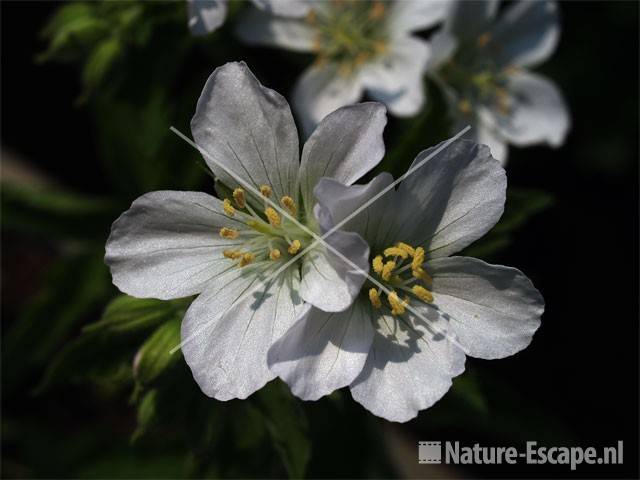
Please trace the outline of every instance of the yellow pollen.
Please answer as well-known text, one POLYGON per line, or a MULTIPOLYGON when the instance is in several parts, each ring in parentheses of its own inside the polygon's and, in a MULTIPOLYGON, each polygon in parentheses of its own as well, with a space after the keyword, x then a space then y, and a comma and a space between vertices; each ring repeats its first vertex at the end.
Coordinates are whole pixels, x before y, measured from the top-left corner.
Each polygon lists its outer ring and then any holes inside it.
POLYGON ((501 88, 496 90, 495 94, 496 98, 496 104, 499 112, 505 115, 509 113, 510 100, 508 94, 505 89, 501 88))
POLYGON ((419 298, 424 301, 429 303, 433 301, 433 296, 431 292, 425 288, 419 285, 414 285, 412 288, 412 292, 419 298))
POLYGON ((392 292, 388 294, 388 300, 391 307, 391 311, 392 315, 402 315, 405 311, 405 307, 407 303, 400 300, 396 292, 392 290, 392 292))
POLYGON ((389 261, 384 264, 382 271, 381 276, 383 280, 388 281, 391 277, 391 275, 397 264, 393 261, 389 261))
POLYGON ((306 18, 306 22, 311 25, 314 25, 316 22, 316 14, 315 10, 312 9, 307 13, 306 18))
POLYGON ((379 294, 376 288, 371 288, 369 291, 369 298, 373 307, 377 309, 381 308, 382 304, 380 299, 379 294))
POLYGON ((484 33, 478 37, 477 42, 478 47, 482 48, 486 46, 490 41, 491 39, 491 34, 487 32, 485 33, 484 33))
POLYGON ((407 252, 407 254, 413 257, 415 250, 414 248, 407 244, 402 242, 398 242, 395 246, 407 252))
POLYGON ((232 202, 228 199, 224 199, 223 204, 223 208, 225 213, 230 216, 234 216, 235 210, 231 203, 232 202))
POLYGON ((385 12, 385 7, 383 3, 384 2, 375 2, 369 14, 370 18, 375 20, 379 19, 383 17, 385 12))
POLYGON ((246 266, 254 261, 255 257, 252 253, 246 253, 244 254, 243 254, 240 260, 239 266, 242 267, 246 266))
POLYGON ((261 185, 259 189, 261 194, 266 198, 270 197, 272 190, 270 186, 266 185, 261 185))
POLYGON ((292 255, 294 255, 299 251, 301 247, 301 242, 296 239, 292 241, 292 242, 288 248, 288 252, 292 255))
POLYGON ((292 216, 296 216, 296 206, 294 200, 289 196, 283 196, 280 201, 281 205, 287 209, 292 216))
POLYGON ((232 259, 236 259, 242 256, 242 252, 235 250, 224 250, 223 253, 224 257, 227 258, 232 259))
POLYGON ((269 254, 269 258, 274 261, 280 258, 281 254, 280 250, 278 249, 272 249, 269 254))
POLYGON ((417 268, 419 269, 414 269, 412 272, 413 277, 419 279, 423 280, 427 286, 431 285, 433 281, 430 275, 422 268, 417 268))
POLYGON ((236 230, 224 227, 220 229, 220 236, 226 239, 235 239, 239 236, 239 232, 236 230))
POLYGON ((365 52, 362 52, 357 55, 355 59, 355 64, 359 66, 365 63, 369 58, 369 54, 365 52))
POLYGON ((412 263, 412 268, 413 270, 417 270, 422 269, 422 266, 424 262, 425 254, 424 248, 420 247, 417 247, 414 252, 412 263))
POLYGON ((265 214, 270 224, 275 227, 279 227, 281 223, 281 219, 279 215, 276 211, 276 210, 270 207, 269 207, 265 210, 265 214))
POLYGON ((239 187, 234 190, 232 195, 236 204, 238 208, 243 209, 245 208, 246 204, 245 191, 241 188, 239 187))
POLYGON ((398 256, 402 258, 402 259, 406 259, 408 256, 408 252, 405 250, 398 247, 389 247, 383 251, 383 252, 386 257, 393 257, 398 256))
POLYGON ((372 264, 373 269, 375 273, 380 274, 382 271, 384 266, 383 259, 383 258, 380 254, 373 259, 372 264))

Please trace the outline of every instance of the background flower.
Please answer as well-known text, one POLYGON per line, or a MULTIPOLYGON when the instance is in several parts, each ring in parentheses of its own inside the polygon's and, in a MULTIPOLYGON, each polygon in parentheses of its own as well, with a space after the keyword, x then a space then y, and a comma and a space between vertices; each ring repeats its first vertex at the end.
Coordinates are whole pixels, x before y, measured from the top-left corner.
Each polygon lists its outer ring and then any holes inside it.
POLYGON ((474 2, 453 2, 441 31, 432 39, 434 54, 430 61, 429 69, 446 93, 454 123, 454 131, 458 131, 460 125, 473 124, 471 134, 477 141, 489 145, 494 156, 503 162, 507 159, 507 142, 520 147, 543 142, 556 148, 563 143, 570 126, 569 112, 561 93, 554 83, 539 75, 527 71, 526 67, 533 67, 548 59, 555 50, 560 33, 557 3, 550 1, 519 1, 507 7, 504 12, 498 13, 498 1, 481 0, 474 2))
POLYGON ((400 116, 413 116, 421 109, 424 99, 422 76, 430 53, 428 44, 413 33, 431 27, 444 16, 446 1, 409 0, 396 2, 379 1, 373 2, 295 2, 279 3, 280 7, 274 16, 256 8, 248 13, 239 24, 238 32, 242 40, 254 44, 280 47, 296 51, 316 53, 316 60, 302 75, 296 85, 293 95, 293 103, 307 135, 322 118, 339 107, 357 102, 366 91, 370 97, 386 104, 392 114, 400 116), (299 8, 302 3, 307 9, 299 8))

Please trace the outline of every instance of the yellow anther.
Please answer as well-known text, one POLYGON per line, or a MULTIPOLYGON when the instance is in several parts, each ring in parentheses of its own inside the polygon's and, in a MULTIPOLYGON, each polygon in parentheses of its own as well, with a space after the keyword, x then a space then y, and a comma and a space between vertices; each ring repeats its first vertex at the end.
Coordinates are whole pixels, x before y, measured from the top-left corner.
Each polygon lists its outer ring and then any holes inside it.
POLYGON ((236 204, 238 208, 243 209, 245 208, 246 204, 245 191, 241 188, 239 187, 234 190, 232 195, 236 204))
POLYGON ((404 302, 400 300, 396 292, 392 290, 392 292, 388 294, 388 300, 391 307, 391 311, 392 315, 402 315, 405 311, 406 301, 404 302))
POLYGON ((487 32, 484 33, 478 37, 477 42, 478 47, 482 48, 486 46, 491 40, 491 34, 487 32))
POLYGON ((220 231, 220 236, 226 239, 235 239, 239 236, 239 232, 236 230, 225 227, 222 227, 220 231))
POLYGON ((375 273, 379 274, 382 272, 384 265, 383 258, 380 254, 373 259, 372 264, 373 269, 375 273))
POLYGON ((296 239, 295 241, 294 239, 288 248, 288 252, 292 255, 294 255, 300 250, 301 246, 301 242, 300 241, 296 239))
POLYGON ((509 96, 507 92, 504 88, 498 88, 495 92, 496 102, 495 102, 498 110, 500 113, 505 115, 509 113, 510 108, 510 100, 509 96))
POLYGON ((255 257, 252 253, 246 253, 244 254, 243 254, 240 260, 239 266, 242 267, 246 266, 254 261, 255 257))
POLYGON ((424 248, 420 247, 417 247, 414 252, 412 263, 412 268, 413 270, 417 270, 422 269, 422 266, 424 262, 425 254, 424 248))
POLYGON ((269 254, 269 258, 274 261, 280 258, 281 254, 280 250, 278 249, 272 249, 269 254))
POLYGON ((242 252, 235 250, 224 250, 223 253, 224 257, 231 259, 236 259, 242 256, 242 252))
POLYGON ((466 115, 468 115, 472 112, 472 108, 471 104, 468 100, 464 99, 460 100, 458 104, 458 108, 460 112, 466 115))
POLYGON ((297 211, 295 203, 292 197, 288 196, 283 196, 280 201, 281 205, 287 209, 292 216, 295 216, 297 211))
POLYGON ((270 207, 269 207, 265 209, 265 214, 270 224, 275 227, 279 227, 281 223, 281 219, 279 215, 276 211, 276 210, 270 207))
POLYGON ((361 66, 369 60, 370 56, 369 54, 365 52, 361 52, 356 56, 355 61, 354 61, 357 66, 361 66))
POLYGON ((306 22, 311 25, 314 25, 316 22, 316 17, 317 15, 315 10, 314 9, 310 9, 306 16, 306 22))
POLYGON ((373 45, 375 53, 378 54, 383 54, 387 52, 388 48, 387 43, 383 41, 379 40, 376 40, 373 45))
POLYGON ((383 280, 388 281, 391 277, 392 273, 396 266, 396 263, 393 261, 389 261, 384 264, 382 271, 381 276, 383 280))
POLYGON ((423 280, 427 286, 431 285, 433 281, 430 275, 422 268, 417 268, 419 269, 414 269, 412 272, 413 277, 419 279, 423 280))
POLYGON ((382 305, 379 294, 376 288, 371 288, 369 291, 369 298, 373 307, 377 309, 381 308, 382 305))
POLYGON ((235 208, 232 205, 230 200, 228 199, 224 199, 223 204, 223 208, 225 213, 230 216, 233 216, 235 212, 235 208))
POLYGON ((395 246, 405 251, 409 255, 413 257, 415 250, 414 248, 407 244, 402 242, 398 242, 395 246))
POLYGON ((374 4, 369 14, 369 17, 374 20, 377 20, 383 17, 385 13, 385 8, 384 3, 380 1, 381 2, 374 2, 374 4))
POLYGON ((433 296, 431 292, 425 288, 419 285, 414 285, 412 288, 412 292, 419 298, 424 301, 429 303, 433 301, 433 296))
POLYGON ((406 259, 409 255, 407 251, 398 247, 388 247, 383 252, 386 257, 393 257, 398 256, 402 258, 402 259, 406 259))
POLYGON ((272 190, 270 186, 266 185, 261 185, 259 188, 261 194, 266 198, 270 197, 272 190))

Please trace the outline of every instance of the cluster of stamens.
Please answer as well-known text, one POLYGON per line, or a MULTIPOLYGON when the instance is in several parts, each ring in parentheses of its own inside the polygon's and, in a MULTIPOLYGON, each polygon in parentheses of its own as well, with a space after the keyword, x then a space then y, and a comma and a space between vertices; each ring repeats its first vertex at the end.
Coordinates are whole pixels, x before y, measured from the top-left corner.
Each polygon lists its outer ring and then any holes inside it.
MULTIPOLYGON (((301 231, 289 218, 280 215, 276 209, 267 202, 273 192, 269 185, 261 185, 259 189, 264 206, 262 215, 258 214, 247 200, 244 189, 240 188, 233 190, 231 197, 223 199, 223 209, 226 215, 235 218, 246 225, 246 229, 221 228, 219 234, 223 239, 234 240, 240 238, 245 240, 238 249, 223 250, 223 256, 231 260, 238 261, 238 266, 243 267, 257 261, 276 261, 280 259, 284 251, 292 255, 296 255, 303 245, 301 240, 293 237, 293 235, 300 235, 301 231), (237 214, 242 211, 242 215, 237 214)), ((280 205, 288 212, 291 217, 296 218, 297 209, 294 199, 289 196, 283 196, 280 200, 280 205)))
POLYGON ((489 49, 494 50, 501 47, 493 39, 491 33, 485 32, 477 37, 473 44, 464 43, 460 45, 455 56, 441 68, 440 75, 457 91, 461 98, 457 105, 458 111, 466 117, 471 117, 474 113, 474 104, 481 103, 487 105, 494 105, 497 111, 504 115, 508 115, 511 110, 511 100, 507 87, 508 77, 517 71, 517 67, 509 66, 505 68, 494 65, 493 56, 483 51, 489 49))
POLYGON ((320 65, 331 62, 338 65, 339 74, 346 77, 352 74, 356 68, 375 57, 386 52, 388 42, 386 30, 384 25, 387 7, 383 1, 366 2, 360 1, 334 0, 328 3, 327 7, 320 10, 310 10, 306 19, 307 23, 314 27, 318 33, 314 41, 314 47, 317 54, 316 64, 320 65))
MULTIPOLYGON (((425 250, 421 247, 414 247, 402 242, 398 242, 393 246, 386 248, 381 255, 377 255, 372 262, 372 267, 375 274, 388 286, 390 291, 387 295, 388 305, 393 315, 402 315, 406 309, 412 296, 424 302, 429 303, 433 301, 433 296, 430 290, 433 280, 424 268, 425 258, 425 250), (404 292, 404 297, 400 298, 398 291, 404 292)), ((384 305, 381 298, 382 288, 371 287, 368 293, 370 301, 374 308, 379 309, 384 305)))

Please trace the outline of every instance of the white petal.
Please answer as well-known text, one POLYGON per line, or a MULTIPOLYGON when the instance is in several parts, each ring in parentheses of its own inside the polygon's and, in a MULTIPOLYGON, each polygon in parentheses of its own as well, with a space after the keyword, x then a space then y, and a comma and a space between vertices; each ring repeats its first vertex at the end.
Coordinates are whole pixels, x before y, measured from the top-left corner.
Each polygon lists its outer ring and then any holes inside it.
POLYGON ((110 267, 114 284, 123 292, 136 297, 167 299, 184 297, 201 292, 207 283, 234 264, 222 256, 223 249, 237 247, 243 240, 227 240, 220 238, 218 232, 223 227, 239 229, 245 225, 237 219, 242 215, 239 211, 234 219, 224 214, 220 200, 203 193, 191 192, 158 191, 146 194, 135 200, 130 208, 114 222, 106 247, 105 263, 110 267))
POLYGON ((364 67, 360 75, 363 84, 373 99, 385 103, 393 115, 400 116, 413 116, 422 108, 424 101, 423 74, 426 68, 430 53, 429 45, 421 39, 410 37, 401 37, 392 42, 389 53, 379 60, 364 67))
POLYGON ((308 216, 311 219, 316 201, 312 191, 318 180, 323 177, 330 177, 344 184, 351 184, 377 165, 384 155, 385 148, 382 134, 387 121, 385 107, 378 103, 369 102, 339 109, 327 116, 318 126, 303 148, 299 177, 300 188, 308 216))
POLYGON ((544 310, 544 300, 528 278, 517 269, 496 265, 491 265, 477 259, 464 257, 452 257, 433 260, 428 265, 433 278, 434 304, 449 316, 449 321, 460 343, 471 356, 487 359, 502 358, 513 354, 527 347, 540 324, 540 318, 544 310))
POLYGON ((303 17, 308 14, 312 7, 311 2, 304 0, 253 0, 253 3, 259 8, 273 15, 296 18, 303 17))
POLYGON ((268 279, 273 269, 258 276, 255 270, 247 270, 250 266, 243 269, 235 268, 200 295, 189 308, 182 323, 182 351, 197 383, 205 394, 219 400, 244 399, 276 376, 268 370, 267 353, 272 344, 289 329, 305 307, 297 295, 298 277, 295 265, 275 279, 268 279))
POLYGON ((457 1, 451 2, 447 19, 444 26, 444 30, 461 40, 472 39, 485 32, 495 17, 499 3, 497 0, 477 0, 473 1, 457 1))
POLYGON ((316 30, 300 19, 294 18, 277 17, 257 9, 251 9, 244 14, 237 26, 236 32, 243 41, 249 44, 253 44, 284 48, 295 51, 307 52, 314 50, 314 41, 318 34, 316 30))
MULTIPOLYGON (((489 123, 481 121, 483 116, 482 114, 479 119, 473 124, 471 129, 465 134, 463 138, 488 146, 492 157, 499 161, 504 166, 506 163, 508 156, 508 146, 506 141, 495 129, 494 122, 490 121, 489 123)), ((457 128, 455 130, 459 130, 462 128, 457 128)), ((491 114, 491 118, 493 118, 493 114, 491 114)))
POLYGON ((540 63, 548 58, 556 48, 559 39, 560 29, 558 14, 558 8, 556 2, 539 0, 540 1, 522 0, 515 3, 501 16, 492 29, 491 50, 499 65, 511 65, 532 66, 540 63))
POLYGON ((447 322, 431 309, 424 309, 430 326, 407 312, 403 317, 379 316, 377 322, 377 331, 363 371, 351 385, 351 391, 353 398, 374 414, 390 421, 405 422, 416 416, 419 411, 430 407, 446 393, 452 384, 451 379, 464 371, 465 354, 455 343, 448 339, 449 332, 447 322))
POLYGON ((396 2, 390 5, 389 20, 389 27, 392 32, 396 32, 402 34, 426 29, 433 26, 445 18, 447 14, 450 2, 445 0, 405 0, 396 2))
POLYGON ((300 289, 300 294, 303 299, 320 309, 329 312, 343 311, 350 305, 358 294, 369 270, 369 246, 357 233, 337 231, 329 235, 324 241, 343 256, 338 255, 320 244, 302 258, 302 277, 300 289))
MULTIPOLYGON (((414 245, 423 245, 430 258, 446 256, 459 251, 481 237, 493 227, 503 213, 506 191, 506 177, 504 168, 491 156, 488 147, 465 140, 457 140, 427 161, 400 184, 397 226, 388 236, 388 242, 402 241, 414 245)), ((438 146, 422 151, 415 159, 410 171, 424 159, 429 157, 438 146)))
POLYGON ((365 185, 354 185, 348 186, 329 178, 322 178, 315 187, 314 192, 318 202, 315 211, 316 217, 322 232, 327 232, 345 219, 350 218, 341 228, 341 230, 357 233, 369 242, 370 247, 376 252, 384 247, 379 244, 377 237, 379 232, 386 232, 389 225, 389 220, 396 212, 395 208, 397 195, 393 188, 381 195, 382 191, 386 189, 393 181, 393 177, 388 173, 384 172, 365 185))
POLYGON ((341 107, 355 103, 362 97, 363 88, 358 76, 345 77, 339 74, 336 66, 331 64, 319 66, 312 66, 306 70, 295 85, 293 93, 293 103, 296 113, 299 117, 305 138, 309 137, 318 123, 328 114, 341 107))
POLYGON ((204 35, 212 32, 221 26, 225 20, 227 12, 227 0, 187 0, 188 16, 188 25, 193 35, 204 35))
POLYGON ((293 394, 304 400, 316 400, 350 384, 360 373, 365 363, 373 339, 374 331, 368 309, 364 309, 360 302, 355 302, 348 310, 338 313, 326 313, 316 309, 311 309, 279 340, 270 349, 268 359, 270 369, 290 386, 293 394))
POLYGON ((546 143, 554 148, 562 145, 570 127, 570 120, 568 109, 561 93, 554 83, 539 75, 523 71, 510 76, 508 87, 510 105, 508 113, 503 113, 494 107, 491 116, 483 116, 483 120, 488 122, 497 132, 511 143, 518 146, 525 146, 540 143, 546 143))
POLYGON ((215 175, 231 188, 239 185, 225 170, 230 170, 257 189, 262 185, 271 185, 276 199, 286 195, 295 196, 294 187, 299 163, 298 138, 292 115, 286 100, 276 92, 262 86, 243 62, 226 64, 216 69, 209 78, 198 101, 196 113, 190 123, 195 141, 208 155, 205 160, 215 175), (226 168, 220 169, 210 158, 226 168))

